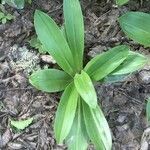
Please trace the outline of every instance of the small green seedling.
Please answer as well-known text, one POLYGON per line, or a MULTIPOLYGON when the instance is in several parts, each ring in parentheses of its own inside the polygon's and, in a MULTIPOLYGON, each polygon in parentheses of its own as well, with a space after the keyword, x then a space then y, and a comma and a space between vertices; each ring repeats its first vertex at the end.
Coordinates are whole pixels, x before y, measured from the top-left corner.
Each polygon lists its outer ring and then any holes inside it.
POLYGON ((129 0, 116 0, 116 4, 121 6, 122 5, 126 4, 129 0))
POLYGON ((97 150, 111 150, 112 146, 112 142, 111 133, 107 122, 103 113, 101 109, 98 105, 97 99, 97 95, 93 83, 100 81, 101 82, 105 82, 104 78, 117 78, 117 76, 124 76, 128 75, 144 66, 147 62, 147 58, 140 54, 130 51, 129 47, 125 45, 117 46, 99 55, 98 55, 85 65, 83 64, 84 42, 84 28, 83 17, 79 1, 77 0, 64 0, 63 3, 64 19, 65 17, 64 28, 64 34, 62 34, 62 31, 50 17, 43 12, 36 10, 34 17, 34 23, 36 32, 40 41, 45 48, 48 53, 55 59, 57 63, 63 70, 53 69, 46 69, 37 71, 32 74, 29 79, 30 83, 38 89, 50 93, 64 91, 62 95, 57 109, 56 116, 54 124, 54 130, 55 136, 57 143, 62 144, 64 141, 67 145, 69 150, 86 150, 90 142, 92 142, 97 150))
POLYGON ((31 124, 33 120, 33 118, 29 118, 25 120, 13 121, 15 120, 10 120, 10 122, 11 126, 12 126, 19 130, 23 130, 31 124))
POLYGON ((136 42, 137 42, 145 46, 146 47, 150 47, 150 14, 141 12, 127 12, 127 13, 120 17, 119 20, 120 25, 125 34, 130 38, 136 42))
POLYGON ((2 0, 2 4, 5 4, 6 3, 11 6, 18 9, 23 9, 26 1, 27 3, 31 4, 32 2, 32 0, 2 0))
POLYGON ((9 21, 11 20, 14 19, 14 16, 8 13, 7 14, 1 11, 0 12, 0 21, 2 24, 6 24, 8 20, 9 21))
POLYGON ((47 52, 44 48, 44 47, 41 43, 39 39, 35 36, 32 36, 30 41, 29 42, 31 47, 36 49, 40 52, 39 53, 45 54, 47 52))

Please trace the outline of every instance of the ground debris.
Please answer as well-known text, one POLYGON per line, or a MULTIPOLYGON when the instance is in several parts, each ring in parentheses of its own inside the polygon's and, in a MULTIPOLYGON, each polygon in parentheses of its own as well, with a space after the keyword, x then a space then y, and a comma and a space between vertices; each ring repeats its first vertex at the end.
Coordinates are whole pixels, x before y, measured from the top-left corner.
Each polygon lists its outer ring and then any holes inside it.
POLYGON ((12 134, 9 128, 7 128, 5 132, 4 132, 2 136, 0 136, 0 148, 1 148, 5 147, 8 142, 12 139, 12 134))

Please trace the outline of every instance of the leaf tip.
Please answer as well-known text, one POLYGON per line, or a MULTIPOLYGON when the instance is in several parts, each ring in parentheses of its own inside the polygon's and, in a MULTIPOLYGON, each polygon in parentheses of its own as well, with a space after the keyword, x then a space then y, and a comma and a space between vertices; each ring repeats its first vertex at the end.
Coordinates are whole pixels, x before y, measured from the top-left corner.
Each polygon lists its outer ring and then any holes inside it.
POLYGON ((35 11, 35 15, 39 15, 37 14, 41 13, 41 11, 37 9, 35 11))
POLYGON ((74 79, 76 79, 81 75, 77 73, 76 73, 74 77, 74 79))
POLYGON ((33 80, 34 74, 31 74, 28 79, 29 83, 32 84, 33 84, 33 80))
POLYGON ((43 12, 37 9, 36 8, 34 15, 34 25, 37 20, 40 14, 43 14, 43 12))

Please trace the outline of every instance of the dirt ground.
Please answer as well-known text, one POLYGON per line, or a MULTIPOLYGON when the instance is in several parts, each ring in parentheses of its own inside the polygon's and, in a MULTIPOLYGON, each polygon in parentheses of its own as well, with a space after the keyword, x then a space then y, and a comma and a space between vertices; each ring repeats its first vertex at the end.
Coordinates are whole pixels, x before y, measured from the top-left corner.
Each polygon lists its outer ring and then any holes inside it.
MULTIPOLYGON (((46 54, 39 54, 38 51, 30 47, 29 40, 35 33, 33 25, 33 15, 36 8, 46 12, 59 24, 63 24, 62 5, 62 0, 33 0, 32 5, 26 5, 25 9, 21 10, 16 10, 6 5, 5 10, 14 15, 15 19, 4 25, 0 24, 0 150, 63 150, 67 148, 63 145, 57 145, 54 138, 53 127, 53 121, 61 93, 49 94, 38 91, 29 84, 28 80, 28 76, 35 70, 46 67, 57 67, 46 54), (30 117, 34 117, 33 123, 23 131, 17 132, 10 127, 10 119, 20 119, 27 118, 30 117)), ((141 71, 137 72, 129 77, 125 81, 111 84, 97 84, 96 86, 99 102, 111 128, 113 139, 113 150, 146 150, 150 149, 150 129, 146 120, 145 113, 146 100, 150 95, 150 66, 146 65, 141 71)), ((127 5, 118 8, 113 1, 95 0, 81 0, 83 10, 85 25, 85 62, 95 55, 115 46, 115 45, 124 44, 130 45, 133 50, 150 56, 150 48, 146 49, 126 37, 120 29, 117 20, 120 15, 130 10, 148 12, 150 11, 150 2, 133 0, 127 5)), ((92 145, 89 149, 93 150, 92 145)))

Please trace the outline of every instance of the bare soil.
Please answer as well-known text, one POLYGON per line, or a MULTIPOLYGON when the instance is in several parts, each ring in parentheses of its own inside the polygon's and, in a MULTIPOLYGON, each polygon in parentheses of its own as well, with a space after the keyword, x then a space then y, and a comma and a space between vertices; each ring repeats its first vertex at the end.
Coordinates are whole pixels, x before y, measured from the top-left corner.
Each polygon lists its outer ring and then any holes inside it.
MULTIPOLYGON (((25 9, 21 10, 17 10, 7 6, 5 7, 6 11, 14 15, 15 19, 4 25, 0 24, 0 149, 5 150, 61 150, 68 149, 63 145, 57 145, 54 138, 53 125, 55 114, 61 93, 49 94, 38 91, 31 86, 28 81, 28 76, 35 70, 46 67, 57 67, 57 65, 52 62, 47 55, 39 54, 38 51, 30 47, 29 42, 31 36, 35 34, 33 23, 33 16, 35 9, 40 9, 47 13, 60 25, 63 23, 62 6, 62 0, 33 0, 32 5, 26 5, 25 9), (23 131, 18 132, 10 127, 10 119, 20 119, 27 118, 30 117, 34 117, 33 123, 23 131)), ((146 99, 150 96, 150 66, 147 65, 140 71, 132 75, 123 82, 108 84, 103 84, 98 83, 96 86, 99 102, 109 123, 112 132, 113 140, 113 150, 146 150, 150 149, 150 129, 145 116, 146 99)), ((81 0, 83 10, 85 25, 85 63, 94 56, 110 48, 120 44, 125 44, 130 45, 133 50, 150 56, 150 48, 146 49, 140 45, 127 38, 121 30, 117 21, 118 17, 122 14, 130 10, 148 12, 150 11, 150 1, 144 1, 132 0, 126 5, 118 8, 113 1, 95 0, 81 0)), ((91 147, 90 149, 95 149, 91 147)))

